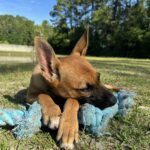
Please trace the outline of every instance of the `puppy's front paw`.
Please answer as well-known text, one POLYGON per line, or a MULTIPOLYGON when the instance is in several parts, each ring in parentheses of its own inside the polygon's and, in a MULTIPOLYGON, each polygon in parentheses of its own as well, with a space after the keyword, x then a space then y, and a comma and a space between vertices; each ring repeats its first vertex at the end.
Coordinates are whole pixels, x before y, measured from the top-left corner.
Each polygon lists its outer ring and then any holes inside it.
POLYGON ((57 129, 59 125, 59 123, 61 111, 58 105, 52 105, 54 106, 50 106, 48 107, 46 106, 42 108, 43 117, 43 121, 45 125, 49 126, 50 129, 57 129))
POLYGON ((59 128, 57 136, 57 140, 60 140, 60 147, 66 150, 69 150, 74 148, 74 143, 78 143, 78 127, 77 114, 74 115, 70 114, 66 114, 65 111, 62 115, 61 119, 60 120, 59 128))
POLYGON ((61 116, 56 116, 51 118, 50 119, 49 124, 49 128, 52 129, 57 129, 59 125, 60 117, 61 116))

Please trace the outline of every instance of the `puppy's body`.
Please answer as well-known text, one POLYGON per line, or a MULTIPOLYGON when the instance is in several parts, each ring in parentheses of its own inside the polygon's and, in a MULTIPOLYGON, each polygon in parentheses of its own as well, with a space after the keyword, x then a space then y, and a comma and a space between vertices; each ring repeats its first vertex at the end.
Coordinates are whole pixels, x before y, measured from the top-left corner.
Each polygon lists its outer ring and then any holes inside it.
POLYGON ((61 58, 57 58, 52 48, 46 41, 41 38, 35 38, 35 48, 37 52, 39 63, 34 69, 31 79, 27 97, 28 102, 32 103, 33 101, 38 100, 42 107, 43 116, 44 124, 49 126, 52 129, 58 128, 57 140, 61 140, 61 147, 67 149, 73 149, 73 143, 78 141, 78 125, 77 114, 80 104, 86 102, 90 103, 98 107, 106 107, 115 104, 116 100, 112 93, 107 89, 104 86, 100 81, 100 75, 92 65, 86 60, 84 56, 86 52, 88 45, 88 31, 87 29, 78 42, 73 50, 72 54, 67 57, 61 58), (60 105, 65 103, 63 112, 61 118, 61 110, 60 105))

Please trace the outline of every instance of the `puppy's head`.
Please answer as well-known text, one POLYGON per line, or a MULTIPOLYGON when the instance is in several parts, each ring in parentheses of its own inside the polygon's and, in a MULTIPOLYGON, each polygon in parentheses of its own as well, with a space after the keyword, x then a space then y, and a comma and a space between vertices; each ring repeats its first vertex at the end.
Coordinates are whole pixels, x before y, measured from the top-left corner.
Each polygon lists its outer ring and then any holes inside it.
POLYGON ((37 37, 35 39, 35 47, 41 70, 43 77, 45 78, 54 94, 58 95, 64 98, 74 98, 78 99, 81 103, 87 102, 92 104, 100 108, 103 108, 114 105, 116 102, 116 100, 112 93, 104 87, 100 80, 100 73, 96 71, 96 69, 86 60, 84 56, 85 56, 88 46, 88 28, 77 43, 72 52, 68 57, 61 58, 57 58, 53 49, 44 39, 37 37))

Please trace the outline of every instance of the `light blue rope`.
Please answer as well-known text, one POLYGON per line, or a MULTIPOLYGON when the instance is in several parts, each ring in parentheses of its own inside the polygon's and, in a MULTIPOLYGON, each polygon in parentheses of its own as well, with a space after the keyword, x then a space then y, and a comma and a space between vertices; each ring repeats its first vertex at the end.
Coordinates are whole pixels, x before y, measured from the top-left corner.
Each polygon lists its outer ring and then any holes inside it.
MULTIPOLYGON (((84 125, 87 131, 95 136, 99 136, 104 134, 104 130, 106 127, 109 121, 112 117, 118 113, 120 115, 126 115, 134 103, 133 99, 134 93, 123 90, 115 94, 118 102, 113 106, 102 110, 87 103, 82 106, 79 112, 79 123, 84 125)), ((29 108, 28 110, 22 109, 24 110, 20 110, 9 108, 8 109, 0 108, 0 126, 11 125, 9 126, 14 126, 13 130, 12 131, 17 138, 20 139, 28 137, 30 137, 40 130, 41 126, 42 126, 41 119, 42 118, 41 107, 37 102, 34 102, 29 108)))

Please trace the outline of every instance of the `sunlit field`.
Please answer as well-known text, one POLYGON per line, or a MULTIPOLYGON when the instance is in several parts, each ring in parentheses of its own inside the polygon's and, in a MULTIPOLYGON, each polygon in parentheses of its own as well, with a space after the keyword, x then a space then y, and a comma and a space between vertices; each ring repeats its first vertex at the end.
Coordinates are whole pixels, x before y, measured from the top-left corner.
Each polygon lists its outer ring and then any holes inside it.
MULTIPOLYGON (((104 83, 109 83, 113 84, 117 86, 122 86, 126 87, 137 94, 134 100, 135 100, 136 104, 133 108, 130 114, 124 118, 116 117, 112 119, 107 130, 112 134, 109 136, 103 136, 99 138, 96 138, 83 131, 80 131, 80 142, 77 147, 78 150, 88 150, 86 149, 94 150, 98 149, 111 150, 121 150, 119 149, 128 150, 150 150, 150 59, 138 59, 116 58, 109 58, 89 57, 90 62, 94 65, 101 74, 101 81, 104 83)), ((6 63, 0 64, 0 106, 6 107, 10 107, 19 108, 26 103, 25 102, 26 88, 28 87, 32 71, 35 64, 31 63, 12 63, 6 63)), ((26 149, 26 150, 31 149, 59 149, 57 144, 55 140, 56 132, 51 131, 46 128, 42 128, 37 134, 30 138, 23 140, 16 140, 11 132, 11 128, 7 127, 0 130, 0 149, 17 149, 21 150, 26 149)))

